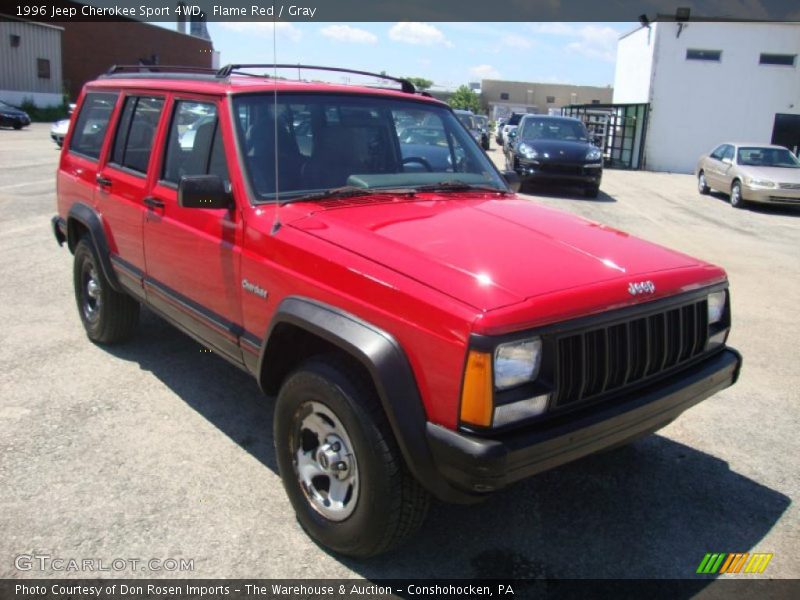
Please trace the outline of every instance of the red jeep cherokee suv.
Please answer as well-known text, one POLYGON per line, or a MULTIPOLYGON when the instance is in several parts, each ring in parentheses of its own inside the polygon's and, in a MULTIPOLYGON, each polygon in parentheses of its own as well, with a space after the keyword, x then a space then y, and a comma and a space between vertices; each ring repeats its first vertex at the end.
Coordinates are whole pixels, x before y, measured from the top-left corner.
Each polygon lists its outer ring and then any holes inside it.
POLYGON ((274 65, 232 65, 217 71, 117 68, 85 86, 63 147, 57 176, 58 214, 53 220, 55 237, 74 254, 74 287, 79 315, 90 340, 104 345, 124 341, 134 332, 141 303, 256 379, 265 393, 275 397, 274 440, 282 481, 303 528, 319 543, 345 555, 370 556, 390 548, 422 524, 431 494, 448 502, 472 502, 525 477, 658 430, 688 408, 737 381, 741 356, 725 345, 731 321, 726 275, 720 268, 516 196, 514 173, 500 174, 447 105, 416 91, 408 81, 383 77, 394 89, 270 78, 274 65), (410 129, 426 129, 426 135, 402 135, 410 129))

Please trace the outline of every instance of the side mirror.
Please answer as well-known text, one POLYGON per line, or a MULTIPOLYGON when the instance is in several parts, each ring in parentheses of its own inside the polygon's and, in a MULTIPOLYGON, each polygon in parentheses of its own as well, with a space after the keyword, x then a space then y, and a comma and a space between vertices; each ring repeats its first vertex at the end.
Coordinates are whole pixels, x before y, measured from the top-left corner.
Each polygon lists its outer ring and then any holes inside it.
POLYGON ((233 204, 233 197, 223 180, 217 175, 194 175, 181 177, 178 188, 178 202, 181 207, 190 208, 223 209, 229 209, 233 204))
POLYGON ((512 140, 516 138, 517 134, 517 132, 516 131, 512 131, 508 133, 508 136, 511 141, 512 140))
POLYGON ((502 174, 506 182, 513 192, 518 193, 521 187, 521 180, 518 174, 514 171, 503 171, 502 174))
POLYGON ((725 157, 721 159, 721 163, 722 162, 729 165, 732 164, 732 159, 727 157, 725 157))

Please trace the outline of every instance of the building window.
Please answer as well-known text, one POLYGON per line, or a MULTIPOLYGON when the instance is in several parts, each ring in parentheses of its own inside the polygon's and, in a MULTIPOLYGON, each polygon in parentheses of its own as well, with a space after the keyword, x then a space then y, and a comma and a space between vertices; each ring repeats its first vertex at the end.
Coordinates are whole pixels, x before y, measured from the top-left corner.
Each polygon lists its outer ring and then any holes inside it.
POLYGON ((555 97, 553 96, 547 96, 546 99, 546 101, 548 104, 555 103, 555 97))
POLYGON ((598 99, 592 99, 591 102, 591 104, 600 104, 600 100, 598 99))
POLYGON ((500 94, 500 99, 503 100, 509 100, 509 93, 505 92, 501 93, 500 94))
POLYGON ((687 49, 686 56, 687 60, 715 61, 719 62, 721 59, 721 51, 715 50, 687 49))
POLYGON ((766 65, 795 66, 796 55, 784 54, 777 54, 761 53, 760 56, 759 64, 766 65))
POLYGON ((10 34, 10 45, 13 49, 20 46, 21 39, 20 35, 12 34, 10 34))
POLYGON ((50 79, 51 76, 50 71, 50 61, 47 59, 37 58, 37 65, 38 77, 45 79, 50 79))

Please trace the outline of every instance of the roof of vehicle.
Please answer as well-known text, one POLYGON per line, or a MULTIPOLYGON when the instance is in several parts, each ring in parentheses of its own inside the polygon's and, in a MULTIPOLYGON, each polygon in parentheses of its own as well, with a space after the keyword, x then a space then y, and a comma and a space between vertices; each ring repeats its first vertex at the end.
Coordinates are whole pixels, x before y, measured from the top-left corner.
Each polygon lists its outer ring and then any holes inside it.
POLYGON ((545 120, 567 120, 571 121, 582 122, 581 120, 576 118, 572 117, 557 115, 536 114, 530 113, 531 114, 526 114, 521 118, 524 119, 535 118, 545 120))
POLYGON ((785 146, 764 143, 758 142, 723 142, 717 146, 725 144, 732 145, 738 147, 756 147, 763 148, 782 149, 786 150, 785 146))
MULTIPOLYGON (((136 71, 130 72, 119 67, 113 67, 108 73, 86 84, 91 88, 145 88, 153 90, 175 91, 211 94, 230 94, 264 92, 326 92, 356 94, 366 94, 408 99, 446 106, 447 104, 430 96, 423 92, 412 92, 413 86, 408 88, 404 80, 386 77, 402 84, 403 89, 398 89, 364 85, 340 84, 321 81, 310 81, 274 78, 261 74, 232 72, 227 66, 217 71, 212 70, 194 69, 187 67, 165 67, 163 72, 136 71)), ((320 67, 302 67, 306 69, 328 70, 320 67)), ((380 76, 382 75, 351 71, 358 74, 380 76)), ((344 69, 334 69, 330 70, 350 72, 344 69)), ((148 70, 154 67, 140 67, 148 70)))

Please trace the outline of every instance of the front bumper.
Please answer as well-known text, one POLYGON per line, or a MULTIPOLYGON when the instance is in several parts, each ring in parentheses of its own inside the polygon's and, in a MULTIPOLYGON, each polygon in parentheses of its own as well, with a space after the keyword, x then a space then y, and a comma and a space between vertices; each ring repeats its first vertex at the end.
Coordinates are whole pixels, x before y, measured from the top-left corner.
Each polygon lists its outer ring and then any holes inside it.
POLYGON ((55 238, 59 245, 62 246, 67 240, 67 225, 65 220, 59 216, 53 216, 51 220, 51 224, 55 238))
POLYGON ((742 188, 742 198, 747 201, 775 204, 781 204, 796 205, 800 204, 800 185, 798 188, 787 189, 779 187, 773 188, 755 188, 744 185, 742 188))
POLYGON ((431 423, 427 424, 427 438, 438 472, 454 487, 473 496, 500 489, 514 482, 657 430, 669 423, 687 409, 721 390, 734 384, 738 377, 742 361, 740 354, 733 349, 728 348, 705 361, 670 378, 606 404, 589 408, 571 418, 562 419, 554 424, 542 423, 541 427, 512 433, 496 438, 487 438, 456 432, 431 423))
POLYGON ((530 183, 534 182, 551 183, 559 183, 565 185, 575 185, 587 187, 599 186, 602 179, 602 164, 581 164, 529 161, 517 157, 515 161, 515 170, 523 182, 530 183))

